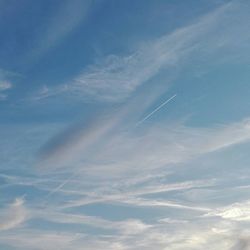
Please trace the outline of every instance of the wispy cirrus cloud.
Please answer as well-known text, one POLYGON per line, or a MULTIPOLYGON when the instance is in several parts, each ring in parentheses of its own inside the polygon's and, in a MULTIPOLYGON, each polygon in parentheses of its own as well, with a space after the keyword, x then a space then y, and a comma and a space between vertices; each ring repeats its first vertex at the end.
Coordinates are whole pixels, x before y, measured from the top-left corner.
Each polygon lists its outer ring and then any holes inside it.
POLYGON ((121 102, 132 94, 138 87, 147 82, 160 72, 162 69, 167 70, 176 68, 180 69, 187 63, 194 59, 198 54, 206 57, 218 53, 222 50, 230 51, 230 55, 234 54, 238 59, 239 49, 245 47, 250 38, 245 31, 247 28, 245 24, 248 18, 244 10, 244 3, 230 2, 197 20, 192 24, 178 29, 169 34, 143 44, 133 53, 128 55, 110 55, 104 58, 100 59, 94 64, 87 67, 80 73, 71 79, 72 81, 53 87, 45 86, 32 98, 36 100, 56 96, 67 96, 81 99, 86 102, 100 101, 103 102, 121 102), (236 44, 233 37, 240 32, 244 37, 241 42, 236 44), (242 24, 239 30, 239 25, 236 25, 235 19, 242 24), (231 24, 229 29, 225 29, 224 26, 229 23, 231 24))
MULTIPOLYGON (((112 186, 103 186, 94 188, 90 191, 86 191, 80 194, 85 197, 77 198, 66 203, 60 208, 65 209, 84 206, 89 204, 104 203, 114 204, 116 203, 123 204, 126 206, 137 207, 165 207, 181 209, 185 209, 199 211, 208 211, 210 208, 201 208, 187 204, 182 204, 179 202, 175 202, 164 199, 158 200, 153 198, 145 199, 145 196, 150 195, 160 194, 160 193, 164 194, 174 192, 181 192, 185 190, 191 190, 199 188, 211 187, 215 185, 215 181, 211 180, 204 180, 174 183, 168 183, 164 184, 158 181, 156 176, 152 174, 152 180, 157 179, 152 183, 149 181, 144 182, 142 186, 132 185, 127 186, 125 181, 119 180, 117 182, 113 182, 112 186)), ((56 192, 61 192, 67 194, 68 190, 70 192, 69 188, 62 188, 56 192)), ((135 179, 139 179, 140 175, 133 178, 135 179)))
POLYGON ((1 81, 0 84, 0 91, 3 91, 11 88, 12 86, 12 84, 8 81, 1 81))
POLYGON ((5 80, 1 81, 0 79, 0 100, 6 100, 8 96, 6 92, 6 90, 8 90, 12 88, 12 86, 11 82, 5 80))
POLYGON ((51 250, 55 248, 64 250, 69 249, 79 249, 79 250, 83 247, 74 243, 79 239, 79 235, 72 233, 58 233, 57 231, 53 231, 31 230, 28 229, 17 232, 17 231, 5 233, 0 236, 1 242, 15 248, 20 248, 32 250, 33 249, 43 250, 44 248, 51 250))
POLYGON ((152 227, 152 225, 146 224, 141 221, 137 219, 133 219, 118 221, 114 221, 106 220, 102 218, 93 216, 88 216, 81 214, 77 214, 61 212, 54 212, 48 209, 44 209, 46 210, 35 212, 33 216, 36 218, 41 218, 47 221, 53 222, 61 224, 71 224, 88 225, 96 228, 100 228, 108 230, 115 230, 120 233, 118 234, 127 235, 135 235, 144 231, 152 227))
MULTIPOLYGON (((211 250, 248 249, 247 228, 249 220, 249 202, 233 203, 229 206, 221 207, 215 202, 196 199, 195 194, 212 196, 222 186, 216 186, 218 174, 214 172, 201 177, 187 165, 197 158, 210 155, 250 141, 250 123, 248 118, 235 122, 215 125, 211 127, 188 126, 182 122, 162 123, 155 121, 149 126, 135 126, 139 120, 155 106, 161 93, 156 91, 153 95, 147 93, 141 99, 136 96, 131 102, 87 122, 78 126, 72 126, 50 139, 41 150, 38 159, 39 171, 28 169, 32 176, 16 177, 7 174, 0 176, 6 180, 4 188, 22 187, 20 192, 26 192, 25 185, 29 185, 29 216, 22 199, 8 206, 3 215, 9 221, 4 221, 0 242, 16 248, 49 250, 56 249, 74 250, 81 249, 134 249, 159 250, 206 249, 211 250), (51 228, 39 228, 36 224, 37 220, 51 226, 51 228), (103 215, 88 215, 92 213, 103 213, 108 205, 108 212, 103 215), (187 191, 193 191, 193 200, 188 198, 187 191), (126 219, 114 219, 117 213, 121 214, 126 219), (191 175, 183 176, 185 166, 191 175), (25 227, 18 228, 26 220, 25 227), (172 175, 170 171, 176 172, 176 176, 172 175), (240 238, 245 232, 247 237, 240 238), (5 216, 12 213, 16 216, 5 216), (172 218, 166 220, 166 215, 172 218), (113 219, 104 218, 109 216, 113 219)), ((40 98, 64 94, 89 100, 99 101, 118 102, 127 98, 141 86, 155 76, 162 68, 181 67, 194 51, 202 51, 202 53, 219 52, 221 48, 232 47, 231 35, 239 34, 232 31, 231 26, 226 31, 219 26, 236 14, 234 7, 241 6, 233 2, 202 18, 198 22, 144 45, 133 54, 125 56, 109 56, 84 70, 69 83, 53 88, 44 85, 40 98), (221 28, 222 37, 216 36, 221 28), (227 39, 222 38, 226 33, 227 39)), ((52 47, 62 38, 69 33, 62 28, 62 33, 58 35, 58 40, 52 37, 50 41, 52 47)), ((56 127, 51 133, 49 124, 45 129, 47 137, 63 127, 56 127)), ((40 143, 31 140, 31 148, 40 143)), ((33 134, 27 133, 24 137, 34 138, 33 134)), ((243 40, 247 41, 247 35, 243 34, 243 40)), ((228 176, 218 176, 225 180, 228 176)), ((22 147, 18 145, 18 153, 22 147)), ((44 51, 50 48, 45 46, 44 51)))
POLYGON ((11 89, 13 86, 12 82, 9 79, 8 81, 8 77, 10 74, 11 73, 4 70, 0 69, 0 100, 4 100, 7 99, 8 96, 7 91, 11 89))
MULTIPOLYGON (((72 140, 69 148, 66 140, 65 149, 63 143, 58 144, 54 143, 52 147, 48 147, 48 154, 38 163, 42 167, 44 163, 48 170, 52 172, 58 167, 67 172, 67 176, 59 180, 59 184, 51 186, 48 191, 49 193, 45 200, 51 200, 50 194, 55 198, 55 193, 63 195, 75 195, 77 196, 69 201, 64 200, 61 209, 70 209, 84 206, 92 204, 113 204, 117 203, 133 207, 145 207, 158 208, 162 207, 175 209, 196 211, 201 213, 210 211, 210 207, 206 207, 188 202, 172 201, 168 199, 154 198, 145 198, 145 196, 159 193, 176 192, 200 188, 209 188, 216 184, 216 180, 202 180, 172 183, 168 183, 163 179, 157 179, 159 174, 164 172, 169 167, 180 164, 185 164, 201 156, 232 147, 250 140, 250 128, 248 118, 242 121, 222 126, 222 125, 211 128, 203 128, 187 127, 182 124, 166 125, 152 125, 151 128, 140 131, 139 135, 136 135, 133 130, 125 132, 116 128, 111 129, 112 133, 108 133, 104 130, 104 135, 99 135, 92 140, 92 136, 88 137, 88 130, 86 131, 87 145, 85 139, 85 135, 82 137, 76 137, 77 141, 76 146, 79 150, 74 150, 74 139, 72 140), (87 183, 82 186, 79 181, 88 179, 92 180, 90 190, 87 183), (124 176, 129 179, 134 176, 134 183, 129 185, 124 182, 124 176), (151 178, 144 179, 141 175, 141 169, 146 174, 152 174, 151 178), (109 181, 113 182, 111 186, 108 185, 109 181), (70 169, 66 166, 73 166, 70 169), (84 147, 79 147, 79 145, 84 145, 84 147)), ((105 124, 99 123, 101 128, 105 128, 105 124)))
POLYGON ((0 224, 0 231, 5 230, 7 230, 15 228, 19 226, 26 220, 27 216, 27 211, 24 205, 24 199, 22 198, 17 198, 14 202, 7 207, 1 210, 0 211, 0 219, 1 217, 0 224))
MULTIPOLYGON (((122 171, 140 169, 142 162, 145 169, 154 169, 171 164, 176 164, 187 161, 201 155, 213 152, 250 140, 250 127, 248 119, 227 125, 210 128, 194 128, 176 124, 163 126, 154 125, 149 129, 142 131, 140 135, 136 135, 133 129, 125 131, 121 129, 114 128, 113 121, 108 119, 96 123, 97 127, 91 126, 91 131, 82 129, 82 136, 71 137, 69 147, 67 139, 64 144, 60 137, 55 139, 61 143, 49 144, 39 164, 44 165, 62 167, 72 163, 80 169, 83 162, 85 166, 84 168, 88 167, 96 171, 100 165, 100 170, 104 171, 108 170, 115 173, 124 172, 122 171), (112 134, 108 133, 112 128, 112 134)), ((73 129, 72 133, 77 132, 73 129)))
MULTIPOLYGON (((236 235, 231 230, 235 229, 233 225, 217 221, 216 225, 210 222, 206 225, 207 222, 199 222, 191 225, 189 224, 180 224, 178 223, 167 226, 163 223, 158 224, 141 231, 136 234, 132 234, 125 235, 117 233, 113 235, 108 235, 102 234, 90 236, 83 233, 72 233, 68 232, 58 233, 52 230, 45 231, 37 230, 24 230, 21 232, 8 233, 0 236, 1 241, 13 247, 22 247, 26 249, 43 249, 45 248, 51 250, 57 247, 61 249, 82 249, 84 243, 84 249, 98 249, 102 246, 102 249, 125 249, 130 249, 135 250, 140 248, 147 249, 155 249, 160 250, 166 248, 172 250, 193 249, 197 250, 203 248, 212 250, 218 247, 223 250, 227 250, 236 245, 239 246, 245 246, 245 244, 239 244, 245 242, 244 240, 239 241, 236 235)), ((129 224, 125 227, 129 229, 129 224)))
POLYGON ((234 203, 228 206, 220 208, 207 214, 207 216, 216 216, 226 219, 234 221, 242 221, 249 222, 250 220, 250 201, 243 201, 245 202, 234 203))
POLYGON ((83 1, 77 0, 73 0, 71 1, 61 1, 58 9, 53 13, 47 17, 47 22, 45 22, 43 29, 42 28, 36 37, 35 36, 33 49, 28 54, 25 62, 29 64, 41 57, 45 53, 56 46, 80 25, 87 17, 92 6, 92 0, 83 1))
MULTIPOLYGON (((67 230, 59 233, 52 230, 30 230, 25 228, 21 230, 4 231, 0 237, 1 242, 14 247, 18 246, 27 249, 44 249, 41 247, 51 250, 56 246, 62 249, 81 249, 84 243, 84 249, 96 249, 102 245, 104 249, 120 249, 137 249, 142 247, 146 249, 162 249, 167 248, 173 250, 180 249, 199 249, 204 248, 212 250, 218 247, 224 250, 233 249, 237 246, 242 247, 241 249, 247 249, 248 244, 247 238, 238 237, 237 232, 241 235, 247 235, 247 231, 242 229, 240 225, 236 224, 230 220, 226 222, 223 218, 214 220, 209 219, 205 216, 199 216, 208 212, 204 209, 197 209, 192 212, 198 213, 195 221, 193 214, 190 218, 189 208, 185 207, 179 209, 185 209, 186 212, 179 218, 167 220, 157 218, 151 219, 151 223, 148 224, 136 219, 132 219, 119 221, 115 220, 108 220, 93 216, 86 216, 81 213, 77 214, 61 212, 50 206, 41 210, 35 208, 30 210, 31 215, 31 219, 42 219, 46 221, 55 223, 59 227, 66 224, 83 225, 87 225, 104 230, 91 235, 87 233, 73 233, 67 230), (45 240, 46 244, 40 245, 45 240)), ((148 206, 142 203, 138 206, 148 206)), ((173 209, 179 208, 173 205, 173 209)))

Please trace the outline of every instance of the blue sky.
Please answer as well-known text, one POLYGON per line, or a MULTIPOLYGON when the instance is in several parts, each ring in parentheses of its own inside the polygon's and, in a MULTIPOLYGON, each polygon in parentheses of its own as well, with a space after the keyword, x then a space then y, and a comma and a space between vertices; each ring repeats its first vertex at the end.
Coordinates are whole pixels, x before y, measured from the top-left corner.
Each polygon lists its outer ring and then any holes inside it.
POLYGON ((51 250, 130 249, 169 250, 196 249, 247 250, 250 246, 250 173, 249 169, 250 125, 250 47, 249 18, 250 4, 248 0, 223 1, 135 0, 59 0, 0 0, 0 195, 0 248, 8 250, 51 250))

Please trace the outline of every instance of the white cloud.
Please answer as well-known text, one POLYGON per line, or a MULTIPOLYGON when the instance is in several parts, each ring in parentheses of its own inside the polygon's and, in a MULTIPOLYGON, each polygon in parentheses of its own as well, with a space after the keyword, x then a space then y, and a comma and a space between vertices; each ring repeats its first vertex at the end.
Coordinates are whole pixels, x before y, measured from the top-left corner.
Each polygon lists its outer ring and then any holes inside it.
POLYGON ((216 151, 250 140, 250 124, 248 118, 239 122, 212 128, 197 128, 187 127, 180 124, 158 126, 157 124, 152 125, 150 129, 146 129, 135 135, 133 128, 129 131, 123 131, 114 127, 117 121, 112 120, 103 120, 103 122, 97 121, 96 124, 92 125, 90 130, 83 128, 78 130, 73 128, 70 142, 66 141, 59 137, 55 139, 60 141, 60 144, 54 143, 50 146, 46 148, 46 153, 40 164, 44 166, 65 167, 70 164, 74 163, 74 166, 80 171, 88 168, 92 169, 91 173, 101 176, 103 171, 109 171, 110 174, 120 174, 129 171, 136 172, 143 168, 144 170, 151 169, 155 169, 172 164, 186 162, 198 156, 216 151), (82 162, 86 167, 83 168, 82 162))
POLYGON ((0 68, 0 100, 6 100, 8 98, 8 94, 9 90, 10 90, 14 87, 13 80, 13 79, 22 77, 22 75, 16 72, 10 71, 0 68))
POLYGON ((224 219, 227 219, 235 221, 243 221, 250 222, 250 201, 246 201, 242 203, 235 203, 230 205, 226 207, 220 208, 207 214, 207 216, 218 216, 224 219))
MULTIPOLYGON (((211 224, 207 226, 203 224, 192 225, 183 224, 178 228, 172 226, 172 229, 167 229, 161 226, 152 228, 139 234, 126 236, 122 235, 92 235, 94 236, 78 233, 76 234, 64 232, 65 233, 59 233, 55 231, 47 231, 47 232, 35 230, 28 230, 21 232, 15 232, 15 234, 1 235, 0 240, 4 243, 14 247, 20 247, 24 249, 32 250, 36 249, 40 250, 44 249, 49 250, 57 249, 68 250, 90 250, 94 249, 115 250, 135 250, 139 249, 154 250, 160 250, 164 249, 169 250, 178 250, 189 249, 196 250, 205 249, 212 250, 217 249, 226 250, 230 249, 237 241, 239 246, 243 245, 238 242, 237 236, 230 232, 231 227, 228 225, 222 225, 218 222, 217 226, 219 230, 221 226, 224 231, 216 232, 210 228, 211 224), (229 226, 229 230, 224 230, 225 226, 229 226)), ((248 248, 238 248, 241 250, 245 250, 248 248)))
MULTIPOLYGON (((150 128, 134 127, 144 111, 156 100, 154 95, 146 105, 137 100, 113 114, 91 121, 87 126, 71 127, 45 146, 39 163, 40 167, 49 166, 49 173, 44 179, 39 174, 35 180, 30 177, 16 178, 6 175, 0 175, 9 180, 8 185, 29 185, 43 191, 47 191, 51 194, 57 192, 52 198, 42 194, 41 202, 36 198, 28 216, 23 199, 18 199, 0 213, 1 218, 0 229, 3 233, 0 237, 0 242, 17 248, 45 250, 60 249, 64 250, 111 249, 179 250, 186 249, 198 250, 203 249, 213 250, 217 249, 226 250, 230 249, 245 250, 249 245, 247 238, 238 240, 238 234, 243 230, 239 223, 250 221, 249 202, 237 203, 221 208, 211 205, 204 206, 198 201, 189 202, 181 201, 178 195, 171 199, 171 192, 179 194, 183 191, 198 188, 216 189, 216 180, 206 179, 173 182, 166 171, 168 166, 186 163, 200 156, 231 147, 250 140, 250 123, 248 118, 235 123, 210 128, 188 127, 180 123, 159 125, 154 123, 150 128), (72 213, 77 207, 98 202, 104 204, 125 206, 142 211, 142 217, 144 209, 164 211, 164 218, 157 214, 156 219, 153 214, 149 224, 139 219, 126 219, 119 221, 112 221, 99 217, 72 213), (40 219, 60 225, 57 230, 36 230, 29 224, 27 228, 17 228, 30 217, 34 219, 40 219), (98 229, 93 233, 76 233, 68 232, 77 225, 84 230, 86 225, 98 229), (53 175, 52 171, 58 167, 62 172, 53 175), (63 227, 59 224, 74 224, 63 227), (165 218, 166 214, 170 216, 175 212, 171 218, 165 218), (65 170, 66 174, 59 175, 65 170), (127 118, 132 115, 133 119, 127 118)), ((214 27, 220 17, 232 5, 228 5, 214 14, 206 16, 199 24, 189 26, 146 46, 131 56, 111 56, 84 71, 71 83, 61 87, 66 89, 55 89, 59 92, 69 91, 71 95, 79 92, 80 96, 108 101, 116 101, 127 97, 141 84, 151 78, 162 67, 180 62, 194 49, 192 45, 196 38, 207 32, 206 28, 214 27)), ((41 99, 51 94, 49 87, 45 86, 41 93, 41 99)), ((58 40, 51 37, 52 44, 58 40)), ((115 210, 110 209, 110 215, 115 210)))
POLYGON ((249 17, 245 10, 248 6, 238 2, 231 2, 202 17, 192 24, 178 29, 171 33, 143 44, 133 53, 128 55, 110 55, 104 58, 100 59, 94 64, 87 67, 70 81, 55 87, 49 87, 45 95, 40 91, 35 95, 34 99, 40 99, 58 95, 67 96, 77 98, 86 102, 98 101, 107 102, 118 102, 123 101, 141 85, 145 83, 156 75, 162 70, 173 69, 173 67, 180 69, 185 65, 190 63, 196 56, 205 57, 220 53, 224 49, 226 56, 221 56, 217 63, 222 60, 228 60, 228 57, 233 56, 239 58, 239 54, 244 58, 244 49, 249 42, 250 38, 247 31, 247 24, 249 21, 249 17), (235 40, 236 35, 241 36, 241 42, 235 40))
POLYGON ((0 241, 3 243, 18 249, 41 250, 45 250, 43 249, 50 250, 54 249, 71 250, 78 250, 82 249, 82 245, 80 248, 80 245, 76 246, 75 243, 79 237, 79 235, 72 233, 66 233, 53 231, 31 230, 23 230, 21 231, 16 231, 12 233, 6 233, 0 236, 0 241))
POLYGON ((92 226, 96 228, 99 228, 111 230, 115 230, 117 234, 128 235, 132 235, 136 234, 141 233, 151 227, 151 225, 143 223, 143 222, 137 219, 131 219, 120 221, 114 221, 106 220, 102 218, 93 216, 88 216, 80 214, 64 213, 58 212, 54 212, 48 209, 44 209, 43 211, 34 211, 33 216, 36 218, 42 218, 45 220, 62 224, 83 224, 92 226))
POLYGON ((210 208, 187 202, 173 201, 166 199, 146 199, 142 196, 148 195, 206 187, 208 188, 216 184, 216 180, 202 180, 171 183, 157 180, 157 176, 165 171, 174 164, 185 164, 198 157, 207 154, 233 146, 250 140, 250 128, 248 119, 241 120, 243 121, 222 126, 216 126, 212 128, 193 128, 175 124, 173 125, 154 125, 149 129, 142 130, 139 134, 132 132, 122 132, 118 129, 111 129, 112 133, 106 133, 103 129, 107 126, 101 123, 101 130, 105 135, 93 137, 87 133, 82 137, 76 136, 76 146, 77 150, 75 150, 74 139, 68 144, 64 146, 61 139, 58 150, 57 146, 48 149, 49 153, 47 158, 40 162, 41 168, 45 163, 49 168, 49 172, 53 172, 55 166, 63 168, 67 173, 67 177, 59 178, 58 185, 54 184, 46 187, 49 193, 45 200, 53 202, 50 196, 54 197, 57 192, 63 195, 77 195, 74 199, 64 200, 61 208, 66 209, 83 206, 96 203, 118 203, 129 206, 158 208, 162 207, 175 209, 174 208, 204 212, 208 212, 210 208), (150 175, 153 177, 143 180, 142 170, 144 175, 150 175), (126 183, 123 179, 131 179, 132 183, 126 183), (82 180, 88 183, 81 184, 82 180), (84 147, 79 147, 79 145, 84 145, 84 147))
POLYGON ((7 80, 5 80, 5 77, 1 74, 1 70, 0 73, 0 100, 4 100, 7 99, 8 95, 7 95, 6 91, 12 88, 13 86, 11 82, 7 80))
MULTIPOLYGON (((87 101, 91 101, 95 100, 112 102, 121 101, 127 97, 141 85, 146 82, 155 75, 163 68, 180 67, 191 52, 202 48, 207 42, 203 37, 209 38, 216 34, 218 22, 224 20, 225 16, 231 9, 233 4, 227 4, 200 19, 195 23, 185 27, 178 29, 170 34, 161 37, 141 46, 138 50, 131 54, 122 56, 114 55, 110 55, 105 58, 100 60, 95 64, 88 67, 81 73, 73 78, 72 81, 58 86, 54 88, 50 88, 45 96, 39 92, 34 99, 39 99, 60 94, 78 97, 87 101)), ((218 46, 218 41, 213 41, 209 46, 210 50, 216 50, 218 46)))
POLYGON ((129 198, 121 200, 121 202, 129 204, 133 206, 158 207, 166 207, 178 209, 187 210, 193 210, 199 212, 206 212, 211 210, 209 208, 194 206, 190 205, 190 206, 187 205, 161 199, 156 200, 152 199, 134 198, 129 198))
POLYGON ((19 226, 26 220, 27 216, 27 211, 25 207, 24 206, 24 200, 21 198, 17 198, 14 203, 11 204, 0 212, 0 230, 6 230, 15 228, 19 226))
MULTIPOLYGON (((107 187, 104 183, 105 189, 101 184, 97 185, 102 187, 93 188, 91 192, 87 191, 81 194, 85 196, 84 198, 75 199, 65 203, 61 208, 70 208, 75 207, 82 206, 95 203, 119 203, 128 206, 168 207, 171 208, 185 209, 197 211, 208 211, 208 208, 203 208, 179 203, 162 199, 162 200, 139 198, 140 197, 151 194, 163 193, 186 190, 195 189, 199 187, 206 187, 214 185, 213 181, 204 180, 180 183, 162 184, 156 181, 156 183, 152 184, 149 182, 145 182, 142 186, 132 185, 128 186, 121 180, 116 181, 118 182, 113 182, 112 186, 107 187)), ((59 191, 67 193, 67 188, 59 191)))
POLYGON ((152 224, 146 224, 141 221, 136 219, 132 219, 120 221, 110 221, 98 217, 56 212, 53 208, 49 208, 42 210, 33 210, 32 214, 33 218, 42 218, 49 221, 61 224, 86 224, 97 228, 101 228, 110 233, 97 232, 93 235, 88 233, 73 233, 67 230, 66 228, 62 231, 26 229, 3 232, 0 237, 0 242, 15 247, 19 247, 27 249, 46 249, 51 250, 55 248, 62 249, 98 249, 101 245, 103 249, 138 249, 142 248, 151 250, 154 249, 158 250, 163 249, 179 250, 184 249, 197 249, 205 248, 211 250, 218 246, 223 250, 228 250, 231 245, 235 243, 234 232, 234 228, 232 224, 219 221, 213 222, 209 221, 190 221, 186 212, 188 222, 178 220, 168 220, 152 221, 152 224))
POLYGON ((205 217, 200 217, 195 219, 187 211, 182 215, 182 219, 164 219, 152 220, 152 224, 146 224, 141 221, 136 219, 132 219, 120 221, 110 221, 98 217, 56 212, 53 207, 42 210, 33 210, 32 214, 33 218, 42 218, 49 221, 61 224, 85 224, 106 230, 108 233, 101 231, 94 234, 84 233, 74 233, 70 232, 66 228, 62 231, 26 229, 1 232, 0 241, 1 243, 30 250, 36 249, 40 250, 44 249, 51 250, 55 248, 66 250, 95 249, 102 247, 102 249, 130 249, 134 250, 139 249, 157 250, 168 249, 173 250, 192 249, 196 250, 203 249, 213 250, 217 248, 222 250, 237 249, 245 250, 248 245, 247 234, 247 230, 244 230, 237 224, 219 219, 213 220, 209 220, 205 217))
POLYGON ((8 81, 0 81, 0 91, 2 91, 12 88, 12 84, 8 81))

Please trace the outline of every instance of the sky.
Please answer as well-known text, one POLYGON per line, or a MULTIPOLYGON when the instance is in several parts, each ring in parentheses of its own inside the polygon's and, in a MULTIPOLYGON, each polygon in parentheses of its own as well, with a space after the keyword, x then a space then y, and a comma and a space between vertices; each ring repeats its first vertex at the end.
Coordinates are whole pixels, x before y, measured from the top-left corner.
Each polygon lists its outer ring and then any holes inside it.
POLYGON ((250 2, 246 0, 85 0, 0 0, 0 249, 9 250, 165 250, 215 250, 250 250, 250 97, 250 2))

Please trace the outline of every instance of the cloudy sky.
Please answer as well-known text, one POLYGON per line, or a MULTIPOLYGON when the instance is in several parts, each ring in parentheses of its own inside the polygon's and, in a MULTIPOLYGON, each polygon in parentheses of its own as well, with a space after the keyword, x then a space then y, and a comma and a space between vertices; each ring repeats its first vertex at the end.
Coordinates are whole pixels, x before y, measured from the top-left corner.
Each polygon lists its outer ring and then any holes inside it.
POLYGON ((250 74, 250 1, 243 0, 73 0, 0 0, 0 250, 139 250, 201 250, 246 250, 250 249, 250 74))

